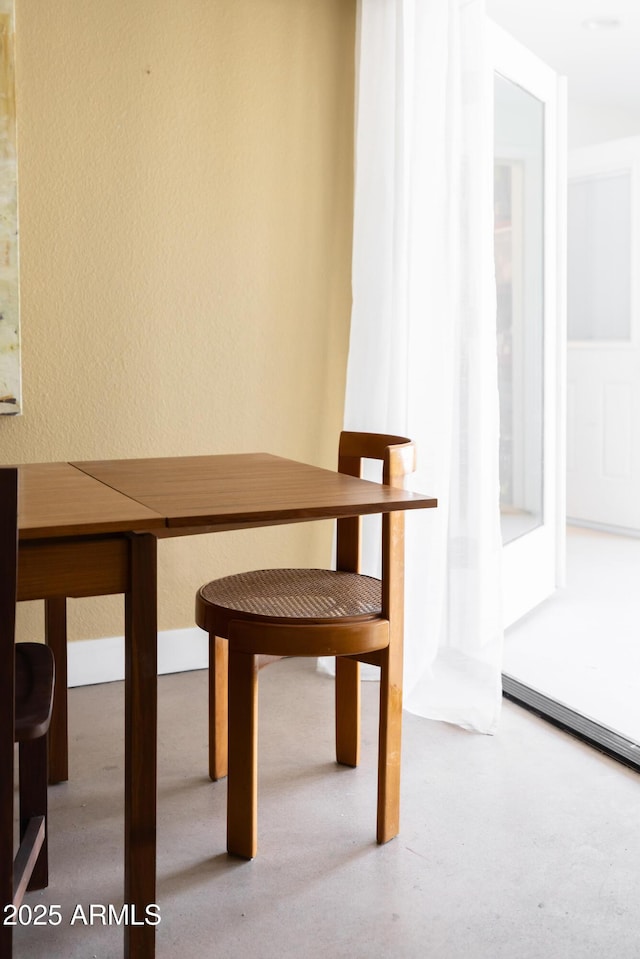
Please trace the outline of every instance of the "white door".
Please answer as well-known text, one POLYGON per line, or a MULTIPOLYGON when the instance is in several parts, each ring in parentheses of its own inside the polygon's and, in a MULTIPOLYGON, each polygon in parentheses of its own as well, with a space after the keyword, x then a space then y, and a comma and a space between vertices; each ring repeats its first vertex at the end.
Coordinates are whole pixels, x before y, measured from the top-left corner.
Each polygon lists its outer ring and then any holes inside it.
POLYGON ((504 552, 504 622, 507 627, 551 594, 564 574, 564 384, 563 380, 565 331, 563 299, 564 176, 563 89, 555 72, 494 24, 491 29, 495 80, 494 117, 495 139, 495 250, 498 320, 498 359, 501 429, 500 463, 501 509, 504 552))
POLYGON ((590 525, 640 530, 640 330, 637 266, 640 206, 640 136, 572 151, 569 157, 568 286, 567 514, 571 520, 590 525))

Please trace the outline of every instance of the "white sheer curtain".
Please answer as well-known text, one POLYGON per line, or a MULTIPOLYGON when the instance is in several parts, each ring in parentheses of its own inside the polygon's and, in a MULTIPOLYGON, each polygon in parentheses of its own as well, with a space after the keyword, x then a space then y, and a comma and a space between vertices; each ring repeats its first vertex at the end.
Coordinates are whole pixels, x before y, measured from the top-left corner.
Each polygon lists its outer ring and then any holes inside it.
POLYGON ((499 423, 496 358, 495 299, 492 240, 492 77, 484 59, 484 0, 358 0, 356 160, 352 316, 344 428, 404 434, 417 441, 419 469, 410 485, 438 497, 439 509, 407 515, 405 707, 412 712, 484 732, 494 731, 500 712, 502 651, 498 453, 499 423))

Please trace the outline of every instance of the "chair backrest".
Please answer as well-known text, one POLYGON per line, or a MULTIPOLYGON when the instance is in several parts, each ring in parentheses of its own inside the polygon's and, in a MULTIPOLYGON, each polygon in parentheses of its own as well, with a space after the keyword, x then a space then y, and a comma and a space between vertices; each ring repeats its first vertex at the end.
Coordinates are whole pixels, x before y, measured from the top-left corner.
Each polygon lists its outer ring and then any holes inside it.
POLYGON ((416 457, 415 444, 408 438, 393 435, 343 431, 340 437, 338 471, 361 477, 363 461, 368 459, 382 461, 383 465, 382 482, 392 486, 403 486, 405 477, 416 470, 416 457))
POLYGON ((16 468, 0 468, 0 631, 2 648, 9 647, 10 653, 13 646, 15 631, 15 619, 17 572, 17 482, 18 472, 16 468))
POLYGON ((0 903, 1 907, 13 901, 12 868, 6 869, 7 864, 13 863, 13 788, 15 697, 15 629, 17 566, 17 505, 18 471, 14 468, 1 468, 0 473, 0 863, 0 903))
MULTIPOLYGON (((366 460, 377 460, 382 462, 382 482, 393 487, 403 487, 406 476, 415 471, 416 454, 415 444, 408 438, 392 435, 343 431, 340 437, 338 464, 338 471, 357 477, 362 477, 363 465, 366 460)), ((395 608, 396 597, 403 597, 404 555, 404 512, 399 511, 382 514, 382 602, 384 615, 402 617, 403 613, 400 608, 395 608)), ((361 561, 361 517, 339 519, 337 526, 337 569, 359 572, 361 561)))

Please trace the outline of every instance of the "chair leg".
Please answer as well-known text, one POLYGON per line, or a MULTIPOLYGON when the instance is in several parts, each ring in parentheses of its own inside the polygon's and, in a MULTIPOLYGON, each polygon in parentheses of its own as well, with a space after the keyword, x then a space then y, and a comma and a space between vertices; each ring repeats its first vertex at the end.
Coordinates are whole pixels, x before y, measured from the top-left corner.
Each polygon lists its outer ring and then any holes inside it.
POLYGON ((389 660, 389 649, 383 651, 381 659, 378 778, 377 833, 377 842, 383 844, 394 838, 399 832, 400 787, 402 716, 402 691, 401 682, 393 682, 389 660))
POLYGON ((45 823, 44 840, 27 886, 28 891, 46 888, 48 883, 47 797, 48 771, 47 752, 48 748, 46 735, 37 739, 19 743, 19 783, 20 837, 22 841, 31 819, 38 816, 44 817, 45 823))
POLYGON ((230 854, 249 859, 255 857, 257 850, 257 720, 258 698, 258 663, 255 655, 235 651, 232 647, 229 652, 229 757, 227 793, 227 849, 230 854))
MULTIPOLYGON (((14 819, 14 710, 13 687, 14 677, 12 669, 0 671, 0 685, 2 692, 0 699, 0 907, 3 919, 5 916, 4 908, 13 902, 14 819)), ((0 957, 10 957, 12 944, 12 927, 0 922, 0 957)))
MULTIPOLYGON (((5 957, 11 957, 12 955, 13 938, 12 931, 12 926, 0 923, 0 956, 5 957)), ((11 900, 10 898, 6 904, 10 904, 11 900)), ((3 904, 5 901, 4 896, 3 898, 3 904)))
POLYGON ((66 601, 65 597, 55 597, 45 601, 45 641, 52 651, 56 663, 53 708, 48 738, 49 746, 49 784, 68 781, 68 727, 67 704, 67 624, 66 601))
POLYGON ((211 780, 216 781, 227 776, 228 758, 228 734, 227 723, 228 701, 228 642, 210 633, 209 638, 209 773, 211 780))
POLYGON ((336 756, 337 763, 354 767, 358 765, 360 757, 360 663, 354 660, 343 657, 336 657, 335 696, 336 756))

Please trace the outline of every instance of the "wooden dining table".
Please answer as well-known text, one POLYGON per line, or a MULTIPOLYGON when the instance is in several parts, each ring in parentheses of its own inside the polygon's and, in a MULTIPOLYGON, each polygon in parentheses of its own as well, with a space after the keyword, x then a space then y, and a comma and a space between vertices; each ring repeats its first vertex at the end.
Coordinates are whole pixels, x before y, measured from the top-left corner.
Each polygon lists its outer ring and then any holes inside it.
MULTIPOLYGON (((156 925, 144 922, 147 907, 156 903, 157 623, 157 540, 163 538, 436 506, 435 498, 375 483, 265 453, 240 453, 217 455, 22 465, 19 469, 19 543, 18 600, 45 599, 47 608, 46 635, 53 646, 66 636, 64 613, 66 598, 124 593, 125 676, 124 901, 139 922, 124 927, 124 956, 147 959, 154 957, 156 925)), ((66 751, 66 730, 59 716, 51 731, 60 752, 66 751)))

